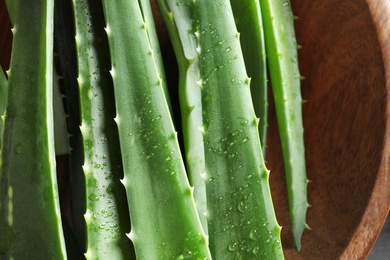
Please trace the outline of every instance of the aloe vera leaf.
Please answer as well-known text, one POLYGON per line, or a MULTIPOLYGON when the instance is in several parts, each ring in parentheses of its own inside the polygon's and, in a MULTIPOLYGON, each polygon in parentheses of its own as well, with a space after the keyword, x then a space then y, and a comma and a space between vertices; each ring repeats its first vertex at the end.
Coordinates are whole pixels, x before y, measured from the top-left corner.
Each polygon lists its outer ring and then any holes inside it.
POLYGON ((66 255, 60 215, 56 178, 53 125, 52 90, 53 56, 53 13, 54 1, 27 1, 15 0, 17 7, 14 14, 13 45, 9 74, 9 91, 4 130, 4 139, 2 156, 1 183, 0 233, 1 257, 9 259, 65 259, 66 255))
POLYGON ((291 6, 290 1, 286 0, 282 1, 260 0, 264 26, 266 47, 271 80, 278 124, 283 154, 287 183, 291 226, 294 240, 296 246, 299 252, 301 246, 300 241, 303 232, 306 226, 306 214, 308 206, 307 195, 307 185, 308 181, 306 175, 305 156, 302 115, 302 100, 300 86, 300 77, 297 54, 297 45, 294 27, 294 19, 291 6))
MULTIPOLYGON (((0 77, 0 116, 2 117, 4 115, 6 109, 8 93, 8 83, 5 75, 2 69, 1 68, 0 77)), ((4 126, 3 119, 1 118, 0 121, 0 148, 1 148, 3 141, 3 132, 4 126)), ((1 154, 1 149, 0 152, 1 154)), ((1 160, 0 163, 1 165, 1 160)))
MULTIPOLYGON (((160 47, 156 30, 154 29, 151 30, 147 29, 147 32, 149 36, 149 40, 153 51, 153 56, 155 59, 156 65, 160 78, 162 78, 162 84, 167 104, 170 110, 171 114, 173 113, 171 102, 168 85, 166 79, 165 75, 165 71, 163 61, 161 54, 160 47)), ((151 7, 150 0, 140 0, 139 2, 140 6, 147 28, 155 28, 155 23, 153 18, 150 14, 153 12, 151 7)))
POLYGON ((81 0, 73 0, 76 35, 76 45, 78 61, 78 77, 80 97, 81 124, 80 128, 83 137, 84 153, 84 162, 83 167, 86 183, 86 211, 85 215, 86 225, 86 259, 135 259, 134 250, 131 242, 126 235, 130 230, 130 221, 125 190, 120 180, 123 176, 118 133, 114 119, 115 111, 112 80, 109 73, 110 65, 109 53, 106 35, 104 29, 104 16, 101 1, 81 0))
POLYGON ((255 115, 250 90, 250 81, 247 75, 240 44, 239 35, 237 31, 229 0, 221 1, 194 1, 196 30, 198 45, 200 72, 201 77, 199 83, 202 92, 203 128, 206 169, 205 176, 208 214, 209 247, 214 259, 283 259, 283 253, 280 238, 280 227, 277 222, 274 210, 268 181, 269 173, 265 166, 261 148, 258 127, 258 120, 255 115))
POLYGON ((201 176, 205 171, 204 149, 202 132, 199 130, 202 126, 202 115, 201 90, 196 82, 200 78, 199 70, 198 55, 196 50, 197 42, 195 35, 193 33, 193 0, 181 1, 178 6, 177 1, 158 0, 157 2, 166 25, 171 39, 179 66, 179 98, 181 110, 182 126, 184 141, 185 158, 190 182, 194 189, 194 197, 198 213, 205 233, 207 234, 207 222, 205 214, 207 210, 205 183, 201 176))
POLYGON ((54 130, 55 148, 55 152, 56 156, 65 155, 69 154, 70 152, 68 135, 66 121, 67 116, 65 113, 63 103, 63 97, 60 91, 59 81, 59 77, 55 70, 53 70, 53 102, 54 124, 54 130))
MULTIPOLYGON (((3 116, 5 112, 7 103, 8 95, 8 81, 4 72, 2 68, 1 67, 0 78, 0 118, 1 116, 0 123, 0 150, 2 146, 3 140, 4 120, 3 116)), ((10 18, 12 24, 12 19, 14 15, 15 11, 14 12, 15 8, 13 1, 7 0, 5 2, 7 7, 7 11, 10 18)), ((0 158, 1 156, 1 150, 0 151, 0 158)), ((0 159, 0 165, 1 163, 1 157, 0 159)))
POLYGON ((267 74, 266 60, 264 36, 263 26, 259 0, 230 0, 237 28, 240 34, 241 46, 248 75, 251 79, 250 84, 254 108, 257 117, 260 119, 259 124, 259 129, 260 141, 262 145, 263 156, 265 157, 266 148, 267 130, 268 125, 267 121, 268 115, 268 107, 267 74))
POLYGON ((16 1, 12 0, 5 0, 5 1, 7 8, 8 14, 10 18, 12 24, 14 24, 15 15, 16 9, 16 1))
POLYGON ((142 13, 138 1, 110 1, 104 0, 103 4, 106 18, 106 29, 110 50, 112 66, 111 73, 113 79, 117 114, 115 119, 118 126, 124 172, 124 177, 122 181, 126 189, 130 213, 131 227, 130 238, 133 242, 137 258, 142 259, 184 259, 188 258, 201 259, 210 258, 205 237, 195 207, 192 190, 188 182, 176 135, 162 88, 162 80, 159 75, 147 31, 154 28, 146 28, 144 17, 149 14, 142 13))
POLYGON ((68 222, 68 220, 63 214, 62 219, 63 229, 66 246, 67 256, 68 259, 73 259, 82 260, 86 259, 84 255, 84 253, 81 249, 78 243, 78 241, 72 228, 68 222))
POLYGON ((72 1, 64 0, 59 0, 55 2, 55 12, 54 16, 55 22, 55 26, 54 30, 56 51, 60 58, 58 64, 58 71, 60 76, 60 83, 62 87, 62 91, 65 97, 64 100, 65 113, 67 114, 67 128, 69 135, 70 154, 68 158, 69 176, 69 183, 71 211, 71 218, 69 221, 79 245, 83 252, 85 251, 85 221, 84 217, 86 200, 79 198, 85 198, 85 180, 82 166, 84 158, 83 151, 83 145, 80 130, 81 119, 80 118, 80 111, 79 92, 77 78, 77 61, 75 41, 75 33, 72 1))
POLYGON ((0 111, 4 111, 5 110, 7 101, 8 85, 6 76, 4 72, 1 67, 0 72, 0 93, 0 111))

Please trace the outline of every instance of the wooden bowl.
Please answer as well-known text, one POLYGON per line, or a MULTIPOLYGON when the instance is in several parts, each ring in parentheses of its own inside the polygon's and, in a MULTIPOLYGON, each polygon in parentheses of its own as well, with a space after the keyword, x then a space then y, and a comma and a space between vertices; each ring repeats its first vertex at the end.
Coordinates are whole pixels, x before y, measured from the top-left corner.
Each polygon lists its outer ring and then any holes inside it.
POLYGON ((308 188, 309 203, 313 206, 308 210, 308 223, 312 230, 305 231, 302 240, 302 249, 300 254, 294 249, 290 230, 284 172, 275 116, 272 109, 269 133, 268 167, 271 171, 271 187, 279 222, 283 226, 282 238, 286 259, 365 259, 374 244, 389 211, 390 191, 390 127, 389 107, 390 67, 390 29, 390 3, 386 0, 351 0, 343 1, 333 0, 323 1, 319 0, 305 1, 291 0, 294 12, 299 18, 296 22, 296 31, 298 43, 302 46, 299 52, 299 61, 301 73, 305 78, 302 82, 302 96, 308 101, 303 107, 308 177, 310 181, 308 188))
MULTIPOLYGON (((289 219, 287 195, 281 149, 273 104, 271 99, 267 159, 267 165, 271 172, 270 181, 273 198, 279 223, 282 227, 282 240, 286 259, 349 259, 366 259, 380 232, 390 208, 390 110, 388 98, 390 87, 390 19, 390 3, 386 0, 349 0, 345 1, 331 0, 316 0, 308 1, 290 0, 294 13, 299 18, 296 22, 297 41, 302 47, 299 51, 299 62, 301 73, 305 78, 302 82, 302 95, 307 102, 303 107, 308 178, 312 181, 308 185, 309 207, 307 222, 311 229, 304 232, 302 239, 302 249, 298 253, 293 244, 289 219)), ((171 49, 162 20, 158 21, 162 48, 167 53, 165 59, 168 64, 173 58, 168 56, 171 49)))
MULTIPOLYGON (((271 171, 271 187, 279 224, 283 226, 282 239, 286 259, 364 259, 370 251, 382 227, 390 208, 390 110, 388 98, 390 87, 390 36, 390 5, 387 0, 351 0, 343 1, 333 0, 323 1, 319 0, 305 1, 291 0, 294 12, 299 18, 296 22, 296 30, 298 42, 302 47, 299 52, 299 61, 301 72, 305 79, 302 83, 302 97, 308 101, 303 108, 308 177, 311 181, 308 187, 309 201, 312 206, 308 211, 308 223, 311 228, 303 233, 301 252, 297 252, 293 245, 290 228, 284 172, 276 121, 272 101, 270 105, 270 123, 268 142, 267 166, 271 171)), ((6 28, 9 24, 1 5, 0 12, 0 61, 3 68, 8 69, 10 43, 10 31, 6 28)), ((174 60, 166 31, 159 19, 159 33, 165 61, 169 63, 174 60)), ((174 66, 166 68, 171 75, 176 71, 174 66)))

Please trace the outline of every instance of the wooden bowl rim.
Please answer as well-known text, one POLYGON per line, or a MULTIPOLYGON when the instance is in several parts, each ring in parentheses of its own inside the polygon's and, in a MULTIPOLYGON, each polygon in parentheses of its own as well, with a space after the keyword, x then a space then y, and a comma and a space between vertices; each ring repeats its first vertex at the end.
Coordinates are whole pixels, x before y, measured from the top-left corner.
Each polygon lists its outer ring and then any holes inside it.
POLYGON ((351 259, 359 256, 365 259, 370 252, 385 222, 390 210, 390 121, 390 38, 388 33, 390 29, 390 5, 388 1, 366 0, 367 5, 369 9, 376 28, 383 59, 383 64, 385 69, 387 101, 386 106, 386 127, 383 139, 383 144, 382 157, 375 184, 367 207, 360 223, 353 235, 348 246, 347 246, 340 259, 351 259))

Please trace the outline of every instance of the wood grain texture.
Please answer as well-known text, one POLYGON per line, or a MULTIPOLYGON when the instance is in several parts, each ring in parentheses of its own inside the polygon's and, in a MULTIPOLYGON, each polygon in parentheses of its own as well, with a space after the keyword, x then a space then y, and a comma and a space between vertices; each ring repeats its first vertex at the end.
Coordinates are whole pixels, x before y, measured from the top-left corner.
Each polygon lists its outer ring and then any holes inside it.
POLYGON ((342 255, 344 259, 353 259, 354 255, 361 255, 365 258, 369 253, 375 242, 386 220, 390 207, 390 169, 389 165, 390 161, 390 122, 389 118, 390 114, 390 104, 388 100, 390 88, 390 39, 389 35, 390 27, 390 5, 388 0, 366 0, 375 25, 382 55, 383 63, 385 69, 386 89, 386 94, 384 98, 387 100, 385 112, 386 124, 386 128, 383 137, 383 146, 380 167, 377 174, 375 185, 361 221, 348 246, 342 255))

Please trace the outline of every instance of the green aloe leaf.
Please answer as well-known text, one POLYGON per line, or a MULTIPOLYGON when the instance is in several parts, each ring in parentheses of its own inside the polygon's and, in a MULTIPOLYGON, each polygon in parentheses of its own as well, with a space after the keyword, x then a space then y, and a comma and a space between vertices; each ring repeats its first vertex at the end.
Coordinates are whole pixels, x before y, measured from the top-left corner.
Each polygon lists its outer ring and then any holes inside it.
POLYGON ((115 119, 118 126, 124 172, 124 177, 122 181, 126 189, 130 213, 131 227, 130 238, 133 242, 137 258, 142 259, 184 259, 188 258, 199 259, 209 259, 210 255, 197 213, 194 202, 192 189, 189 185, 179 147, 177 137, 164 93, 162 79, 159 74, 150 39, 151 35, 148 31, 155 29, 149 27, 145 17, 153 14, 144 12, 150 8, 140 7, 140 1, 112 1, 104 0, 103 4, 106 18, 106 29, 110 50, 112 66, 110 71, 113 79, 117 114, 115 119))
POLYGON ((118 132, 114 119, 115 113, 115 105, 113 85, 109 72, 110 64, 109 53, 106 34, 104 30, 104 16, 101 1, 81 0, 73 0, 76 34, 76 43, 78 62, 78 78, 80 98, 81 123, 80 127, 83 139, 84 149, 84 162, 83 167, 86 183, 86 211, 85 215, 86 225, 86 259, 135 259, 134 250, 131 242, 126 235, 130 230, 130 221, 125 190, 120 181, 123 176, 123 172, 120 151, 118 132))
POLYGON ((55 70, 53 73, 53 100, 54 122, 54 128, 55 148, 55 152, 56 156, 67 155, 70 153, 69 142, 69 133, 68 135, 66 120, 67 116, 64 110, 63 96, 60 90, 59 77, 55 70))
POLYGON ((53 15, 54 1, 28 1, 14 0, 16 8, 13 17, 14 29, 13 46, 9 74, 9 93, 5 119, 2 157, 0 197, 0 256, 9 259, 66 259, 66 255, 59 207, 56 174, 52 99, 53 67, 53 15))
POLYGON ((158 5, 168 30, 175 52, 179 67, 179 94, 184 142, 184 149, 186 164, 191 185, 194 187, 194 197, 197 209, 204 230, 207 235, 207 222, 205 214, 207 210, 205 184, 202 175, 205 171, 205 166, 203 136, 200 129, 202 126, 202 113, 201 90, 196 82, 200 77, 198 55, 196 50, 197 40, 193 31, 193 5, 192 0, 181 1, 179 5, 174 1, 158 0, 158 5))
POLYGON ((289 0, 260 0, 264 26, 266 47, 277 118, 282 147, 284 163, 286 174, 287 185, 291 223, 295 245, 300 250, 300 241, 303 231, 307 227, 306 220, 306 213, 309 205, 307 199, 307 185, 308 181, 306 175, 305 155, 302 113, 302 101, 300 85, 301 77, 299 71, 298 62, 297 45, 294 27, 294 18, 289 0))
POLYGON ((263 155, 265 158, 267 134, 268 105, 267 72, 265 46, 263 24, 259 0, 230 0, 238 32, 240 33, 240 40, 247 72, 251 80, 250 84, 254 108, 257 117, 260 119, 259 124, 259 133, 262 146, 263 155))
POLYGON ((208 224, 210 247, 213 257, 217 259, 245 259, 258 257, 264 259, 283 259, 283 255, 280 237, 280 228, 277 223, 273 207, 268 180, 269 173, 264 164, 258 129, 258 120, 255 116, 249 85, 250 81, 247 75, 239 38, 229 0, 224 1, 195 1, 194 6, 196 35, 198 39, 198 45, 200 76, 199 85, 202 92, 203 128, 205 151, 206 170, 205 174, 208 212, 208 224))
MULTIPOLYGON (((4 125, 3 118, 2 118, 5 112, 7 103, 8 93, 8 84, 7 79, 2 69, 1 68, 0 77, 0 117, 1 115, 0 124, 0 148, 2 147, 3 139, 3 133, 4 125)), ((1 163, 1 158, 0 160, 0 165, 1 163)))

